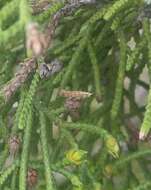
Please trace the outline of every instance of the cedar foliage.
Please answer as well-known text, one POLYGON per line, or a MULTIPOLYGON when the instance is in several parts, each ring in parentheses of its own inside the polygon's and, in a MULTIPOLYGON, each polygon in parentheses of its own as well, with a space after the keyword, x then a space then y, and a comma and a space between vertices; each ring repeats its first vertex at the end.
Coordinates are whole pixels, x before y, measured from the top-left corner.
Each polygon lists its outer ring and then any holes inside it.
POLYGON ((24 190, 28 189, 47 190, 57 190, 61 189, 72 190, 116 190, 146 190, 151 187, 150 156, 151 152, 150 147, 151 109, 151 43, 150 30, 151 2, 147 0, 98 0, 94 1, 84 0, 59 1, 51 0, 47 1, 9 0, 0 0, 0 7, 0 126, 0 189, 7 190, 24 190), (136 100, 136 90, 138 86, 148 92, 148 99, 145 105, 140 106, 136 100), (140 76, 145 69, 148 73, 149 81, 143 80, 140 76), (128 87, 124 85, 126 79, 130 81, 128 87), (33 27, 36 34, 30 34, 33 27), (133 44, 129 45, 132 40, 133 44))

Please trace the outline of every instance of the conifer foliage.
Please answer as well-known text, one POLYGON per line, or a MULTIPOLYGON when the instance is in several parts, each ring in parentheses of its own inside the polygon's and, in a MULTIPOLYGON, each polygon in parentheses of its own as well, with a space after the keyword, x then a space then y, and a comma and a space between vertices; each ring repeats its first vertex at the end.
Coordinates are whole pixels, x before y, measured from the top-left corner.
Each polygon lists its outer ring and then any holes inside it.
POLYGON ((150 157, 151 153, 150 144, 151 114, 151 41, 150 23, 151 13, 151 0, 44 0, 0 0, 0 7, 0 189, 5 190, 113 190, 148 190, 151 186, 150 157), (146 100, 145 104, 137 100, 139 90, 147 93, 147 99, 144 95, 141 100, 146 100))

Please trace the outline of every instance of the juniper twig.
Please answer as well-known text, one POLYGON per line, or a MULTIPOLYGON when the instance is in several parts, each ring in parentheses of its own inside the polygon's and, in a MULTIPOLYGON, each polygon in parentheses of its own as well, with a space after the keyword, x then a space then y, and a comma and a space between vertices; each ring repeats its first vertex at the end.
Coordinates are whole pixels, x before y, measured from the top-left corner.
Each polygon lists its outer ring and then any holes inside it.
POLYGON ((26 60, 25 61, 22 65, 20 70, 15 74, 14 78, 13 78, 5 85, 4 86, 0 91, 1 96, 2 96, 5 103, 7 103, 17 90, 27 79, 30 73, 31 73, 35 70, 36 66, 36 60, 33 58, 26 60))

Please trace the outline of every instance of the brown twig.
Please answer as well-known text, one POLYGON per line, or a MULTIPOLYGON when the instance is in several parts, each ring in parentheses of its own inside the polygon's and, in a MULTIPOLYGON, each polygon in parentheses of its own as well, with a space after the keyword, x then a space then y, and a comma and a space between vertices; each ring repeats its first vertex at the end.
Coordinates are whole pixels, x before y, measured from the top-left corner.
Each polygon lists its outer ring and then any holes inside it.
POLYGON ((75 10, 84 5, 90 4, 94 4, 95 2, 95 0, 70 0, 70 3, 67 4, 62 8, 55 14, 54 14, 53 18, 52 18, 50 23, 48 23, 48 26, 46 30, 47 40, 48 44, 47 48, 49 46, 54 36, 57 25, 58 27, 59 22, 62 17, 71 15, 75 10))
POLYGON ((1 89, 0 94, 2 94, 3 98, 6 104, 9 101, 12 96, 17 90, 27 79, 30 73, 31 73, 35 70, 36 66, 36 60, 34 58, 30 58, 32 59, 25 60, 24 64, 22 64, 21 68, 15 75, 13 79, 12 79, 1 89))

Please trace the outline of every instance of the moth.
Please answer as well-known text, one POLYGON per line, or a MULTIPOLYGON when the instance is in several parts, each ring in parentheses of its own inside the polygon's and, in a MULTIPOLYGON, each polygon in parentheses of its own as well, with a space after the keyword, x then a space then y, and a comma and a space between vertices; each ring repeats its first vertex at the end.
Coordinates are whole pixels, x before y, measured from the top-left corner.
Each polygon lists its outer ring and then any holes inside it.
POLYGON ((67 98, 69 97, 73 98, 77 98, 82 99, 92 96, 92 93, 88 92, 80 91, 72 91, 60 90, 59 95, 67 98))
POLYGON ((42 79, 47 78, 53 75, 58 72, 62 69, 62 63, 57 59, 54 60, 50 63, 49 64, 43 63, 39 65, 39 74, 42 79))
POLYGON ((90 3, 91 4, 96 2, 96 0, 70 0, 69 2, 72 4, 89 4, 90 3))
POLYGON ((72 118, 77 119, 80 117, 80 113, 79 111, 81 110, 79 110, 85 98, 89 97, 93 94, 92 93, 81 91, 67 91, 62 89, 62 90, 59 91, 59 95, 64 97, 65 99, 64 106, 72 118))

